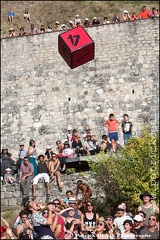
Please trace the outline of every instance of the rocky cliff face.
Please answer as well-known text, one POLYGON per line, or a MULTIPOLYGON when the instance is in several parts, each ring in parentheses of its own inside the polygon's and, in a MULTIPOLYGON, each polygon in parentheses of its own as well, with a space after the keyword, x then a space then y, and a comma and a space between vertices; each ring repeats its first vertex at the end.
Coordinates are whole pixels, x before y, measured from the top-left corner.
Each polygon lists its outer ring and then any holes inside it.
MULTIPOLYGON (((103 124, 108 115, 113 112, 117 118, 121 121, 124 113, 128 113, 133 124, 133 136, 139 136, 141 132, 141 125, 149 122, 152 132, 158 131, 158 92, 159 40, 159 18, 154 19, 141 20, 117 24, 111 24, 85 29, 95 42, 95 59, 90 62, 75 69, 71 70, 58 53, 58 32, 2 39, 1 42, 2 61, 1 66, 1 87, 2 103, 1 108, 2 124, 2 144, 7 144, 13 155, 17 154, 19 141, 24 141, 27 147, 31 138, 33 138, 39 146, 39 150, 44 151, 47 145, 51 145, 55 149, 55 141, 59 139, 64 141, 66 137, 68 124, 77 129, 81 136, 86 125, 90 125, 92 132, 101 139, 101 135, 107 133, 106 127, 104 130, 103 124)), ((123 144, 123 136, 119 126, 119 143, 123 144)))

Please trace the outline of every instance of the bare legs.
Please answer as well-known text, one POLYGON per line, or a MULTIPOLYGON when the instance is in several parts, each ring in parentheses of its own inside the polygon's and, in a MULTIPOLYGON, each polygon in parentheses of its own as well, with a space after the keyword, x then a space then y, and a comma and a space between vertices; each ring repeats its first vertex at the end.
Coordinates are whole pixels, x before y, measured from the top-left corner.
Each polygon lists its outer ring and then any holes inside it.
POLYGON ((114 140, 111 140, 111 144, 113 152, 116 152, 116 143, 118 143, 114 140))

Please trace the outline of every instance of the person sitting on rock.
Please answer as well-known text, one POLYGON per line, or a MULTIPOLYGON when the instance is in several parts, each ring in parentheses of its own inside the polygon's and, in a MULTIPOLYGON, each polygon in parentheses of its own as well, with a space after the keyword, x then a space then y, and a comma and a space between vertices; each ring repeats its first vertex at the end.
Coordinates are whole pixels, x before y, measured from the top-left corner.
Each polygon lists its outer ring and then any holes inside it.
POLYGON ((85 150, 83 146, 81 141, 78 136, 75 136, 75 139, 72 143, 73 152, 74 156, 79 157, 82 155, 90 155, 90 153, 87 149, 85 150))
POLYGON ((82 180, 78 180, 77 182, 76 197, 77 198, 79 191, 80 189, 82 192, 82 201, 86 202, 84 201, 90 201, 90 197, 92 196, 92 190, 87 184, 82 182, 82 180))
POLYGON ((50 178, 48 173, 49 173, 48 169, 48 165, 43 155, 39 155, 38 158, 38 175, 34 177, 33 182, 33 193, 32 197, 34 201, 36 198, 36 186, 38 183, 39 179, 43 178, 45 182, 47 190, 46 201, 47 202, 49 201, 50 191, 50 178))
POLYGON ((12 176, 11 171, 11 169, 9 168, 6 169, 6 174, 4 176, 4 182, 6 185, 11 184, 12 186, 17 185, 17 183, 16 179, 12 176))
POLYGON ((53 153, 51 160, 49 163, 49 167, 48 165, 51 180, 53 180, 56 175, 58 186, 61 190, 63 187, 63 186, 61 182, 60 167, 60 161, 55 153, 53 153))
POLYGON ((88 150, 90 153, 90 155, 95 155, 96 153, 98 154, 100 150, 100 148, 96 146, 98 145, 96 144, 98 140, 96 136, 91 134, 92 133, 88 133, 84 142, 84 148, 88 150))

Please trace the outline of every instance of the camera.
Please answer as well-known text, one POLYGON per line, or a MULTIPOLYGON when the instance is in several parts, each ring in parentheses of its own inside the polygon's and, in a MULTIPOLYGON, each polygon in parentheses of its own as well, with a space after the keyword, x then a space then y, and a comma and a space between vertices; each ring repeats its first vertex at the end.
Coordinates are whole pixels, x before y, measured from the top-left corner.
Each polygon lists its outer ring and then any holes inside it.
POLYGON ((77 157, 80 157, 80 147, 78 146, 77 145, 76 150, 77 157))

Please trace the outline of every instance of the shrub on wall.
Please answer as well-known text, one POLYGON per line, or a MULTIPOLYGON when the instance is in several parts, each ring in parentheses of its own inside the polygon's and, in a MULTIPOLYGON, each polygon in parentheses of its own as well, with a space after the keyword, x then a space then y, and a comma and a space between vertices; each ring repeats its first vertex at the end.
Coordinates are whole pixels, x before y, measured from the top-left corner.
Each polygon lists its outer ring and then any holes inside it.
POLYGON ((134 215, 137 211, 138 206, 142 204, 142 202, 139 197, 144 191, 148 191, 156 198, 152 201, 157 203, 159 196, 159 142, 159 137, 148 133, 148 131, 144 129, 140 138, 133 137, 125 147, 118 151, 118 157, 115 153, 110 153, 106 156, 104 153, 100 153, 97 157, 96 161, 89 162, 89 165, 98 184, 102 187, 106 194, 105 202, 99 204, 99 207, 103 209, 106 214, 114 214, 117 207, 122 201, 125 201, 129 207, 131 211, 134 215))

